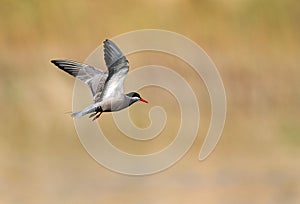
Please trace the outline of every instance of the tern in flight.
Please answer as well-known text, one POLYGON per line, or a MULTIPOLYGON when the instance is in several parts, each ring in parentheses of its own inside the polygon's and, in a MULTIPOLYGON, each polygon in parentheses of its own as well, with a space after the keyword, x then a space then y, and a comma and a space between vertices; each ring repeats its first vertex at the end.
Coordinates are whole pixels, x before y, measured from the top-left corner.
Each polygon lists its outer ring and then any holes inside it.
POLYGON ((144 99, 136 92, 131 92, 124 95, 123 88, 123 83, 126 76, 129 70, 129 62, 117 46, 110 40, 106 39, 103 43, 104 43, 104 58, 106 65, 108 69, 108 73, 102 70, 92 66, 85 64, 73 61, 67 60, 51 60, 52 63, 62 70, 79 79, 85 83, 90 87, 93 97, 94 103, 81 111, 73 113, 70 115, 74 118, 78 118, 87 114, 90 114, 89 118, 93 117, 93 121, 100 117, 103 112, 112 112, 121 110, 128 107, 134 103, 138 101, 149 103, 144 99))

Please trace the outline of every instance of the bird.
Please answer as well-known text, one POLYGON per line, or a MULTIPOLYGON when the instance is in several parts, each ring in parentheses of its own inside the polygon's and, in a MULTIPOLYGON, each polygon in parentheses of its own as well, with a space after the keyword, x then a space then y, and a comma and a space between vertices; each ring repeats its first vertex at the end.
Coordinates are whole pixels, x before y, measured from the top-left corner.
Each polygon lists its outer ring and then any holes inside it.
POLYGON ((98 119, 103 112, 113 112, 121 110, 130 106, 136 102, 140 101, 148 104, 148 101, 141 97, 139 93, 135 92, 132 92, 125 94, 123 90, 123 86, 124 80, 129 70, 129 62, 121 51, 113 41, 107 39, 103 42, 104 52, 104 59, 108 71, 102 70, 90 65, 70 60, 51 60, 51 62, 60 69, 77 78, 89 86, 93 97, 93 103, 82 110, 71 114, 72 118, 78 118, 88 114, 92 121, 98 119))

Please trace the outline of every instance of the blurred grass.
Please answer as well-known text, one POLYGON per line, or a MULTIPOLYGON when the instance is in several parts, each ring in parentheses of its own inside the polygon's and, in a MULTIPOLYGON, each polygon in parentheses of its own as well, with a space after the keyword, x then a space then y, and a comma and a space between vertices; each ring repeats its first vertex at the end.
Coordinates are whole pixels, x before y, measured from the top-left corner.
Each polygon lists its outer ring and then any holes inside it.
MULTIPOLYGON (((188 1, 178 0, 124 1, 52 1, 48 2, 35 0, 13 1, 1 0, 0 15, 0 104, 1 108, 0 127, 0 203, 74 203, 93 202, 118 203, 122 200, 129 203, 181 203, 185 202, 228 203, 298 203, 300 192, 299 134, 300 110, 299 68, 300 4, 295 0, 236 0, 188 1), (132 68, 151 62, 162 63, 175 68, 182 75, 187 74, 190 83, 199 93, 200 107, 203 112, 200 132, 195 143, 184 159, 167 171, 150 177, 126 177, 111 172, 97 165, 88 155, 78 141, 71 118, 63 113, 71 110, 73 79, 53 67, 49 62, 52 58, 65 58, 81 61, 105 39, 130 31, 145 28, 166 29, 183 34, 202 46, 215 62, 224 81, 228 102, 228 114, 223 136, 214 153, 205 162, 197 162, 196 157, 208 127, 209 119, 209 101, 204 85, 199 83, 199 79, 191 76, 192 72, 185 72, 170 59, 165 56, 153 55, 152 57, 130 56, 132 68)), ((153 149, 149 145, 145 147, 147 151, 160 147, 171 141, 173 135, 169 132, 164 140, 157 140, 153 149)), ((118 145, 125 145, 117 138, 110 138, 118 145)), ((146 95, 156 101, 157 97, 144 90, 146 95)), ((132 112, 144 114, 137 105, 132 112)), ((111 127, 108 114, 104 119, 107 126, 111 127)), ((139 146, 132 151, 144 151, 139 146)), ((172 129, 172 119, 168 125, 172 129)), ((131 144, 124 147, 131 148, 131 144)))

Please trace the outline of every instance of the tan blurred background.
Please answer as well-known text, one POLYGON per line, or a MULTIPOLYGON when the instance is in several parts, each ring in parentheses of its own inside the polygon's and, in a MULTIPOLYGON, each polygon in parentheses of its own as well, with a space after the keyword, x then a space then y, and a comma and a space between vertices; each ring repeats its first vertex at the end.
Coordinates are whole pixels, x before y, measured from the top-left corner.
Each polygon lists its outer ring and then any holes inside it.
MULTIPOLYGON (((33 0, 17 1, 0 0, 0 6, 0 105, 1 109, 0 126, 0 203, 300 203, 300 115, 299 62, 300 46, 300 4, 295 0, 226 0, 199 1, 193 0, 111 1, 37 1, 33 0), (216 64, 224 81, 225 88, 227 92, 228 108, 226 124, 223 135, 216 149, 206 161, 198 162, 197 157, 208 127, 209 117, 209 100, 205 87, 199 78, 194 78, 192 73, 185 76, 197 91, 201 112, 201 127, 197 139, 192 148, 177 164, 163 172, 151 176, 139 177, 124 176, 110 171, 99 165, 89 156, 80 143, 71 118, 65 112, 70 111, 72 106, 72 94, 74 79, 54 67, 49 61, 56 58, 70 59, 82 61, 106 38, 110 38, 125 32, 148 28, 165 29, 185 35, 203 47, 216 64)), ((169 65, 182 74, 189 73, 182 70, 179 62, 175 63, 164 55, 156 54, 144 58, 138 54, 129 57, 132 68, 152 62, 169 65)), ((168 122, 169 132, 159 137, 152 150, 156 151, 171 142, 174 138, 171 127, 179 126, 175 113, 168 122)), ((173 98, 167 92, 146 89, 141 91, 152 104, 165 104, 157 98, 173 98)), ((148 125, 147 112, 138 104, 131 108, 133 120, 140 126, 148 125), (139 121, 137 115, 142 115, 145 120, 139 121)), ((102 126, 113 127, 110 115, 106 114, 99 122, 102 126)), ((139 143, 129 143, 122 148, 144 152, 139 143)), ((117 135, 111 138, 121 149, 128 141, 117 135)))

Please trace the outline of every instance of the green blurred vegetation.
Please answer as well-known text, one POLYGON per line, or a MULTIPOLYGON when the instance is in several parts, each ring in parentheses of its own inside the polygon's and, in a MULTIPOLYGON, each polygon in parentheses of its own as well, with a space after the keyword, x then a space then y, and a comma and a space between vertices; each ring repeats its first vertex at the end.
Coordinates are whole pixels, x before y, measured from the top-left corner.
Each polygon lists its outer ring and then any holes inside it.
MULTIPOLYGON (((300 192, 299 128, 300 120, 299 58, 300 54, 300 4, 295 0, 207 0, 201 1, 189 0, 117 1, 77 1, 0 0, 0 105, 1 109, 0 126, 0 203, 93 203, 98 202, 111 203, 120 201, 134 203, 177 203, 202 201, 208 203, 298 203, 300 192), (213 155, 203 162, 197 162, 196 157, 208 127, 209 119, 209 100, 203 84, 198 84, 199 79, 189 75, 190 82, 199 92, 200 107, 203 111, 201 129, 192 150, 177 164, 165 172, 151 177, 139 178, 122 176, 111 172, 96 164, 88 155, 79 142, 70 117, 64 113, 71 110, 72 90, 74 80, 51 65, 49 61, 55 58, 63 58, 81 61, 106 38, 110 38, 125 32, 146 28, 164 29, 180 33, 190 38, 204 48, 216 64, 224 81, 228 103, 228 114, 223 136, 213 155)), ((171 59, 166 59, 162 56, 154 55, 140 62, 133 56, 129 56, 132 68, 150 62, 163 62, 184 74, 179 65, 176 67, 171 59)), ((165 140, 158 140, 162 147, 172 139, 171 132, 165 140)), ((103 119, 108 128, 112 126, 108 114, 103 119)), ((145 90, 146 95, 155 102, 158 97, 145 90)), ((120 145, 124 144, 117 138, 109 138, 120 145)), ((137 105, 135 111, 147 115, 137 105)), ((168 125, 177 124, 176 118, 168 125)))

